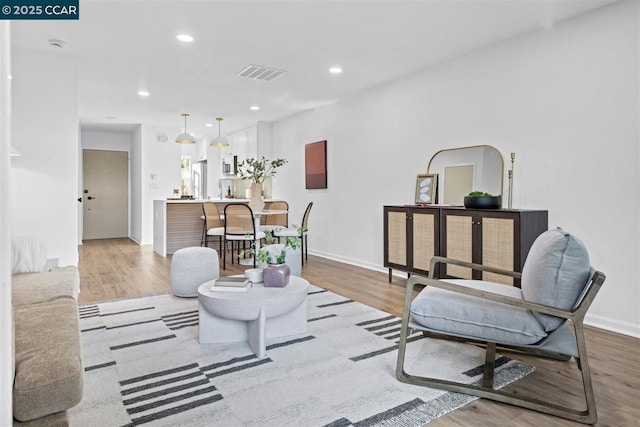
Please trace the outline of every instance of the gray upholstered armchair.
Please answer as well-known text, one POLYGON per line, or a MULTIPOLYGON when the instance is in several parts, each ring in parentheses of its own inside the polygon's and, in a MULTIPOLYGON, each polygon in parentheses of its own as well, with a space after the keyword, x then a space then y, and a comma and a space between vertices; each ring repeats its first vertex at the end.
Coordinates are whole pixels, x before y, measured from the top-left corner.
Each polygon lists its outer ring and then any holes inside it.
POLYGON ((473 280, 436 280, 432 273, 430 278, 413 276, 407 283, 396 372, 397 378, 403 382, 474 395, 530 409, 575 421, 592 424, 596 422, 597 416, 583 329, 583 321, 586 313, 605 279, 605 274, 592 270, 586 248, 580 240, 560 229, 547 231, 538 237, 532 246, 521 274, 441 257, 433 257, 429 271, 434 272, 438 263, 450 263, 478 270, 509 275, 521 279, 521 288, 473 280), (494 389, 493 384, 496 345, 505 349, 565 361, 575 358, 582 375, 586 409, 578 410, 561 406, 551 402, 494 389), (482 384, 474 385, 412 375, 405 371, 405 355, 410 329, 418 330, 431 337, 486 343, 487 349, 482 384), (427 286, 413 300, 413 288, 418 284, 427 286))

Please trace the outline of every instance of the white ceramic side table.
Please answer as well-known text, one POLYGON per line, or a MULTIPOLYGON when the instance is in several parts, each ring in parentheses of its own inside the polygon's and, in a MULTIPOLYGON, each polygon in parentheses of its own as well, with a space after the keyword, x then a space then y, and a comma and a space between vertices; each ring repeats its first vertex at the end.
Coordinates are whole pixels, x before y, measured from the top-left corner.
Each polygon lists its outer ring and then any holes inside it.
POLYGON ((199 311, 199 343, 223 343, 247 341, 251 349, 258 358, 266 358, 266 339, 305 333, 307 329, 307 300, 309 281, 291 275, 289 284, 282 288, 264 287, 261 283, 255 284, 245 292, 229 292, 211 291, 214 281, 203 283, 198 289, 199 311))

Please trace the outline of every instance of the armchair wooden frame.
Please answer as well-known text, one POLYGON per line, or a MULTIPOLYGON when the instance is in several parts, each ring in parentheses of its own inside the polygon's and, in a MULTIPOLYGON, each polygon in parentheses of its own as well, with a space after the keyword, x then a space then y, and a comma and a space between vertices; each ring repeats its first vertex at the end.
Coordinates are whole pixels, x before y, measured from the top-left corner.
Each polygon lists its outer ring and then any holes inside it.
POLYGON ((521 274, 500 269, 443 257, 435 257, 431 260, 429 277, 413 276, 407 281, 396 370, 396 377, 402 382, 450 391, 469 394, 587 424, 594 424, 597 420, 596 407, 584 334, 583 322, 587 311, 606 278, 604 274, 593 270, 587 288, 575 308, 566 310, 466 287, 434 278, 435 267, 440 263, 448 263, 470 268, 475 270, 486 271, 518 278, 521 274), (516 346, 503 343, 495 343, 447 335, 443 333, 429 334, 430 331, 410 321, 410 311, 414 288, 417 284, 435 287, 521 308, 566 319, 573 327, 577 354, 566 354, 546 350, 538 344, 530 346, 520 345, 516 346), (586 409, 578 410, 516 393, 493 389, 493 383, 496 345, 504 349, 552 359, 567 361, 574 357, 581 372, 586 409), (482 382, 478 385, 472 385, 445 380, 411 375, 404 368, 407 340, 410 329, 421 330, 434 337, 486 344, 486 356, 482 382))

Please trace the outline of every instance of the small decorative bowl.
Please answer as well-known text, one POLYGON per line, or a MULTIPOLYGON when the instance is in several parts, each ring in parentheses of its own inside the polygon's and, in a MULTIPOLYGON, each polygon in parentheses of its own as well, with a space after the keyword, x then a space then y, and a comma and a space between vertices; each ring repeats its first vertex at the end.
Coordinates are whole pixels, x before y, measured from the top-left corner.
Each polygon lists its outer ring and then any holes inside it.
POLYGON ((263 282, 263 269, 261 268, 251 268, 253 269, 249 269, 245 270, 244 274, 247 279, 248 279, 253 283, 259 283, 263 282))
POLYGON ((501 206, 501 196, 464 196, 464 204, 465 208, 482 209, 499 209, 501 206))

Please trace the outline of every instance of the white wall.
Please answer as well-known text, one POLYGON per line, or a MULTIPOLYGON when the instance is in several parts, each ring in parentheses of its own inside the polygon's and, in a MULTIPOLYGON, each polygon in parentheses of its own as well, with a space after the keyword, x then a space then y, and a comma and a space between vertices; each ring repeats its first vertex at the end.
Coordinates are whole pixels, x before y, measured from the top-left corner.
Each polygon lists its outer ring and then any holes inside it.
POLYGON ((130 151, 132 138, 132 134, 114 132, 92 131, 83 129, 81 132, 81 143, 82 149, 106 150, 117 151, 130 151))
POLYGON ((76 265, 78 260, 78 201, 78 122, 76 61, 64 55, 30 51, 13 47, 12 53, 13 84, 12 126, 13 144, 22 155, 14 159, 12 171, 12 234, 29 234, 42 236, 46 239, 49 258, 59 258, 59 265, 76 265))
MULTIPOLYGON (((174 142, 175 136, 179 133, 179 129, 175 127, 166 127, 142 125, 140 134, 139 147, 140 151, 136 153, 136 163, 134 167, 133 158, 134 151, 132 148, 132 168, 139 168, 136 172, 139 177, 139 185, 140 191, 139 198, 134 200, 132 191, 132 214, 134 204, 138 204, 135 211, 140 213, 140 219, 136 226, 140 234, 132 238, 142 244, 153 244, 153 200, 171 197, 173 188, 180 188, 180 161, 182 150, 192 150, 195 157, 196 153, 196 145, 187 148, 183 145, 174 142), (163 138, 157 138, 163 135, 168 135, 168 141, 162 142, 163 138)), ((137 136, 134 136, 134 145, 138 145, 137 136)), ((132 179, 132 188, 135 183, 132 179)))
POLYGON ((129 156, 130 174, 130 222, 129 227, 131 239, 138 243, 142 242, 142 127, 140 124, 131 136, 131 147, 129 156))
POLYGON ((380 270, 383 260, 383 204, 412 204, 416 174, 425 172, 430 156, 439 149, 488 143, 502 152, 508 169, 510 152, 516 152, 513 208, 549 209, 549 227, 561 226, 580 237, 589 247, 593 265, 609 277, 588 315, 589 323, 629 334, 640 336, 640 285, 636 266, 640 258, 639 201, 639 57, 638 2, 620 2, 547 29, 528 34, 439 65, 328 106, 297 115, 272 124, 274 155, 290 160, 277 177, 280 195, 291 202, 292 221, 301 216, 307 201, 315 201, 310 220, 310 252, 380 270), (324 139, 328 140, 328 190, 304 190, 304 144, 324 139))
POLYGON ((7 196, 11 191, 10 156, 11 126, 11 81, 9 77, 11 73, 10 21, 0 21, 0 192, 2 199, 0 206, 0 425, 12 425, 12 397, 14 368, 13 361, 13 323, 11 299, 11 246, 10 233, 11 229, 10 212, 10 202, 7 196))
MULTIPOLYGON (((207 145, 208 178, 207 183, 209 196, 214 199, 220 197, 219 179, 223 178, 222 171, 222 159, 229 156, 238 156, 238 162, 250 157, 257 157, 258 145, 262 146, 262 141, 258 142, 258 124, 232 133, 225 136, 229 143, 229 147, 212 147, 207 145)), ((236 188, 235 195, 243 195, 245 189, 244 182, 237 182, 236 186, 241 186, 241 188, 236 188)))

